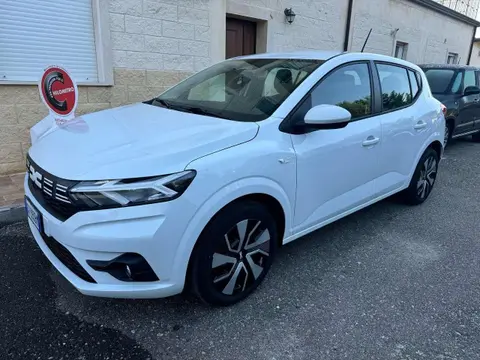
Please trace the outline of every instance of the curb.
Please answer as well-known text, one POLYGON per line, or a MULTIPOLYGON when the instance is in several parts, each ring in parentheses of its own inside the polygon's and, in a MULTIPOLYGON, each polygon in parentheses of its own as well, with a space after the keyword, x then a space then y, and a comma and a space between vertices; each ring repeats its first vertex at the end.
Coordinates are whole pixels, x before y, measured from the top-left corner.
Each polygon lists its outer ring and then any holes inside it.
POLYGON ((26 220, 26 216, 25 209, 23 205, 17 205, 19 206, 9 207, 0 207, 0 227, 1 227, 26 220))

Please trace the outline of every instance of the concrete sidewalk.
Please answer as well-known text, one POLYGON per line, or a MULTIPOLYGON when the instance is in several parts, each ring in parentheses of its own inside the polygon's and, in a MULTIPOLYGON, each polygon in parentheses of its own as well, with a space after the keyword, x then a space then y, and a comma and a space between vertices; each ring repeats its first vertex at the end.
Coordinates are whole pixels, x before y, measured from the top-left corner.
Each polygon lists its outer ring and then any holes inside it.
POLYGON ((25 217, 25 213, 23 207, 24 192, 23 187, 24 173, 20 173, 18 174, 0 176, 0 225, 3 225, 20 221, 25 217))
POLYGON ((22 205, 24 196, 23 184, 25 173, 20 173, 18 174, 8 175, 4 176, 0 176, 0 208, 7 207, 16 207, 22 205))

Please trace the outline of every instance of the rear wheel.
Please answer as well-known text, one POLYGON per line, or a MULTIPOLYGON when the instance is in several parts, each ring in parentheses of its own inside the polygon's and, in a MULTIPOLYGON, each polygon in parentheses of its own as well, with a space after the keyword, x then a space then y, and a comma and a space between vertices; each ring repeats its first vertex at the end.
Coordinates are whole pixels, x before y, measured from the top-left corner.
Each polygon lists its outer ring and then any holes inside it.
POLYGON ((427 199, 431 192, 435 183, 437 175, 439 158, 437 153, 433 148, 428 148, 421 158, 417 166, 408 188, 404 192, 404 199, 407 204, 416 205, 423 203, 427 199))
POLYGON ((190 278, 193 290, 198 297, 205 302, 212 305, 230 305, 242 300, 255 290, 265 277, 273 261, 277 245, 278 235, 277 227, 274 219, 266 207, 259 203, 252 201, 244 201, 229 205, 214 217, 203 231, 194 250, 190 274, 190 278))

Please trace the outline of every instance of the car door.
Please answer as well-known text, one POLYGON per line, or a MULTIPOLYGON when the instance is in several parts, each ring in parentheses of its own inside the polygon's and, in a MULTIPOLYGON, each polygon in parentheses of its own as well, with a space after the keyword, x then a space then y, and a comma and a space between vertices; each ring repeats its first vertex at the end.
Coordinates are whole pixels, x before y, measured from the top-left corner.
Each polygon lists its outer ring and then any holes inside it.
POLYGON ((298 232, 332 219, 336 216, 355 209, 375 198, 375 180, 379 173, 378 164, 378 148, 381 130, 379 118, 372 116, 372 86, 370 65, 367 61, 347 64, 335 69, 323 78, 293 115, 295 121, 302 122, 307 111, 314 106, 323 104, 338 105, 350 111, 352 118, 346 127, 338 129, 307 131, 292 136, 292 142, 297 158, 297 180, 294 231, 298 232))
POLYGON ((470 86, 477 86, 475 72, 474 70, 464 70, 463 84, 461 90, 461 95, 459 96, 458 103, 459 111, 456 123, 456 128, 454 129, 453 136, 458 135, 464 134, 470 132, 474 129, 474 125, 476 114, 476 109, 478 109, 479 94, 471 95, 462 95, 465 89, 470 86))
MULTIPOLYGON (((480 130, 480 95, 477 95, 477 99, 475 108, 474 117, 474 130, 480 130)), ((476 76, 475 75, 476 82, 476 86, 479 87, 480 87, 480 71, 476 70, 475 72, 476 76)))
POLYGON ((375 67, 378 74, 379 84, 382 95, 382 112, 379 117, 381 122, 382 132, 381 154, 379 164, 382 174, 377 180, 376 187, 380 196, 384 196, 397 190, 405 185, 409 180, 411 170, 420 150, 428 139, 430 123, 432 115, 421 102, 416 101, 421 91, 421 83, 415 71, 397 64, 376 62, 375 67))

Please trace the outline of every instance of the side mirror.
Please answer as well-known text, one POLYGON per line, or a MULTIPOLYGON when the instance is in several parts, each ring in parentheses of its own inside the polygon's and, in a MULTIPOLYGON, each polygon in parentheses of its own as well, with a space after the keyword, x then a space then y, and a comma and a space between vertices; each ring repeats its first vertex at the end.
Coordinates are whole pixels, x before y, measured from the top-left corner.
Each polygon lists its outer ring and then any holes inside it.
POLYGON ((325 105, 321 105, 315 106, 308 111, 304 118, 305 125, 306 124, 316 128, 323 129, 336 129, 345 127, 351 119, 351 113, 347 110, 341 107, 334 105, 325 105))
POLYGON ((480 88, 475 86, 468 86, 465 90, 464 92, 464 96, 475 95, 476 95, 480 94, 480 88))

